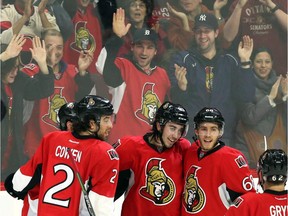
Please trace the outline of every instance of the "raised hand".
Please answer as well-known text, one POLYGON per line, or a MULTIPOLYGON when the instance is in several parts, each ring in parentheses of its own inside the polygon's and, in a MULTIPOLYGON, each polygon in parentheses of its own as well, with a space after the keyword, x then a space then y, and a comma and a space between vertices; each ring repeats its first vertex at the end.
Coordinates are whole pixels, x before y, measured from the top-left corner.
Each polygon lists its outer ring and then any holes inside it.
POLYGON ((239 43, 238 50, 238 54, 241 60, 241 62, 245 62, 250 60, 250 57, 252 53, 253 49, 253 39, 248 36, 249 35, 244 35, 241 42, 239 43))
POLYGON ((239 6, 237 7, 243 8, 247 2, 249 0, 239 0, 237 4, 239 6))
POLYGON ((227 4, 228 0, 215 0, 213 7, 214 10, 220 10, 227 4))
POLYGON ((18 56, 22 49, 22 47, 26 41, 26 38, 25 40, 24 35, 13 35, 13 36, 4 53, 2 61, 4 61, 8 59, 13 58, 17 56, 18 56))
POLYGON ((85 75, 86 73, 87 68, 88 68, 93 60, 93 53, 92 51, 86 52, 88 51, 81 51, 80 55, 79 56, 78 63, 78 67, 80 74, 81 75, 85 75))
POLYGON ((185 67, 180 67, 179 65, 175 64, 174 63, 175 73, 176 78, 178 81, 178 86, 182 91, 186 91, 188 82, 186 77, 187 71, 185 67))
POLYGON ((45 10, 48 0, 41 0, 41 1, 38 6, 38 12, 39 14, 43 14, 45 10))
POLYGON ((188 19, 186 14, 183 12, 178 11, 176 10, 167 2, 166 4, 169 12, 175 16, 183 20, 184 19, 188 19))
POLYGON ((129 30, 131 26, 131 25, 129 22, 126 26, 125 21, 125 10, 121 8, 118 8, 116 12, 116 13, 113 14, 113 24, 112 22, 113 27, 113 31, 117 36, 121 38, 122 37, 126 35, 129 30))
POLYGON ((25 16, 28 20, 32 14, 32 9, 31 8, 32 4, 32 0, 26 0, 25 3, 23 14, 23 16, 25 16))
POLYGON ((191 31, 189 24, 188 16, 184 13, 176 10, 168 3, 166 3, 167 7, 169 12, 180 19, 181 19, 183 27, 183 29, 187 31, 191 31))
POLYGON ((275 2, 274 4, 272 0, 259 0, 259 2, 266 6, 271 8, 275 6, 275 2))
POLYGON ((33 59, 38 63, 38 65, 42 64, 46 64, 47 52, 46 54, 45 43, 43 39, 41 44, 41 42, 40 38, 37 36, 35 36, 32 41, 33 48, 30 48, 30 50, 32 54, 33 59))
POLYGON ((47 57, 47 53, 45 47, 45 42, 46 41, 42 40, 42 44, 40 38, 37 36, 35 36, 32 41, 33 48, 30 48, 30 50, 32 54, 33 59, 36 61, 39 67, 41 72, 44 74, 49 74, 49 72, 46 61, 47 57))

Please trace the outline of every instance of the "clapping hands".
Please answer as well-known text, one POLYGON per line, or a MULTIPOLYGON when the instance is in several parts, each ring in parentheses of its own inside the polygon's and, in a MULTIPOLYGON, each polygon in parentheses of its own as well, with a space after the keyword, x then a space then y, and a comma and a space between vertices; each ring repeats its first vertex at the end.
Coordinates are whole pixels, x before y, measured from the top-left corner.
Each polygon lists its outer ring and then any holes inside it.
POLYGON ((174 64, 175 72, 176 79, 178 80, 178 86, 182 91, 186 91, 187 90, 187 86, 188 82, 186 77, 187 71, 187 69, 185 67, 177 65, 178 64, 174 64))

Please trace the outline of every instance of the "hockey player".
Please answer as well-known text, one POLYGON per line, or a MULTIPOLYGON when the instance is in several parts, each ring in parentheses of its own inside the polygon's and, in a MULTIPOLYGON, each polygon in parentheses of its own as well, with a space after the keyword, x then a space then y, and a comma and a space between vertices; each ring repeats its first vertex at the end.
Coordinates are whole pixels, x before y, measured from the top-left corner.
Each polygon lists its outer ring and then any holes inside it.
MULTIPOLYGON (((78 104, 75 102, 70 102, 63 105, 62 106, 59 110, 58 114, 59 122, 60 122, 59 127, 61 131, 68 131, 72 132, 73 130, 73 125, 72 127, 73 122, 77 120, 78 118, 77 109, 76 105, 78 104)), ((22 212, 22 216, 37 216, 38 201, 39 191, 39 184, 33 188, 34 189, 29 190, 28 194, 24 197, 22 212)))
POLYGON ((224 119, 220 111, 214 108, 202 108, 194 118, 194 131, 197 139, 190 149, 184 154, 184 176, 185 184, 183 193, 182 208, 182 215, 193 215, 191 214, 204 215, 223 216, 234 199, 241 195, 250 191, 255 191, 253 185, 253 179, 248 166, 246 160, 241 152, 233 148, 226 146, 220 139, 224 132, 224 119))
POLYGON ((119 155, 120 161, 120 170, 125 170, 130 169, 132 174, 129 182, 131 183, 122 207, 122 211, 121 215, 130 216, 150 215, 175 216, 180 215, 181 203, 181 194, 183 182, 182 167, 182 155, 190 146, 189 141, 183 138, 188 130, 188 119, 186 110, 182 106, 168 102, 164 102, 157 111, 155 119, 153 123, 152 132, 147 133, 143 136, 127 136, 120 139, 114 146, 119 155), (177 171, 174 170, 177 166, 177 171))
POLYGON ((244 195, 237 198, 228 210, 225 216, 239 216, 237 215, 246 216, 254 215, 269 216, 273 215, 282 216, 287 216, 288 211, 287 198, 287 190, 285 190, 285 185, 287 181, 287 154, 283 150, 279 149, 267 149, 260 157, 258 163, 258 172, 259 182, 261 186, 265 193, 249 193, 244 195))
POLYGON ((105 142, 112 126, 112 122, 113 107, 107 99, 101 97, 89 95, 85 97, 78 103, 77 107, 79 119, 73 123, 73 132, 64 132, 58 131, 50 133, 44 137, 36 153, 24 166, 20 167, 15 174, 11 174, 5 181, 5 188, 13 197, 22 198, 33 185, 33 180, 38 177, 34 175, 41 175, 38 209, 38 215, 44 216, 49 215, 88 215, 87 211, 79 183, 76 177, 72 159, 68 156, 70 151, 76 164, 79 168, 79 172, 92 204, 92 208, 97 216, 111 216, 113 212, 113 198, 115 191, 118 177, 119 159, 117 154, 110 144, 105 142))

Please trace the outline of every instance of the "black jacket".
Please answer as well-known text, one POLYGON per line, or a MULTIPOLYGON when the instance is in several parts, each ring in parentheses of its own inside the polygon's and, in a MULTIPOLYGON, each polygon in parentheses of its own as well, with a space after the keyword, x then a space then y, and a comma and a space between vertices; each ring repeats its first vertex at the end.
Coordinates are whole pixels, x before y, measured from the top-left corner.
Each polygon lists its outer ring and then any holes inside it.
MULTIPOLYGON (((11 153, 9 156, 8 166, 4 171, 2 168, 1 181, 5 179, 9 173, 14 172, 19 166, 24 164, 27 160, 24 155, 23 150, 23 99, 30 100, 34 100, 44 98, 49 96, 53 93, 54 89, 54 77, 52 69, 48 67, 49 69, 49 74, 45 75, 41 72, 36 75, 32 78, 19 70, 14 82, 11 84, 11 88, 13 96, 12 104, 12 108, 10 117, 11 121, 10 122, 12 131, 13 143, 11 153)), ((5 91, 5 86, 2 82, 1 89, 1 98, 6 109, 6 113, 1 122, 1 163, 3 166, 4 154, 7 149, 9 126, 8 97, 5 91)))

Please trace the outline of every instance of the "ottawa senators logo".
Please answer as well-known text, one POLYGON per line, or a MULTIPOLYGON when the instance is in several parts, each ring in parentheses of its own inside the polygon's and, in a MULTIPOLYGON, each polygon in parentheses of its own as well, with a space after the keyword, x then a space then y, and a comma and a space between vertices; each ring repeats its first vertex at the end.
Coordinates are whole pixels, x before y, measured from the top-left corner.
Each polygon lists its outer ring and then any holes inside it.
POLYGON ((96 48, 96 44, 95 39, 88 29, 86 27, 87 22, 83 22, 83 21, 81 22, 77 22, 75 26, 75 33, 74 31, 75 36, 75 40, 74 42, 70 44, 71 49, 72 49, 80 53, 83 50, 94 52, 96 48))
POLYGON ((48 97, 49 108, 48 113, 43 116, 42 117, 42 121, 51 126, 57 129, 59 129, 59 124, 60 122, 58 116, 58 112, 62 105, 66 104, 67 102, 65 98, 63 97, 62 92, 63 88, 55 88, 54 90, 54 94, 48 97))
POLYGON ((135 113, 136 117, 141 120, 145 122, 150 125, 153 121, 156 114, 156 112, 160 105, 161 105, 158 97, 153 91, 154 83, 145 83, 145 84, 142 91, 142 98, 141 109, 138 109, 135 113))
POLYGON ((161 167, 161 163, 165 160, 164 159, 156 158, 152 158, 147 162, 146 167, 146 185, 140 188, 139 193, 142 197, 152 202, 156 205, 166 205, 172 201, 174 199, 176 191, 175 185, 171 178, 166 174, 164 169, 161 167))
POLYGON ((205 80, 206 86, 207 93, 208 91, 210 94, 213 88, 213 80, 214 78, 213 67, 207 66, 206 68, 205 66, 206 78, 206 82, 205 80))
POLYGON ((206 198, 205 194, 203 190, 198 183, 198 181, 196 173, 200 168, 201 167, 193 166, 188 170, 185 181, 185 185, 183 195, 182 203, 186 212, 191 213, 197 213, 201 211, 204 207, 206 203, 206 198))

